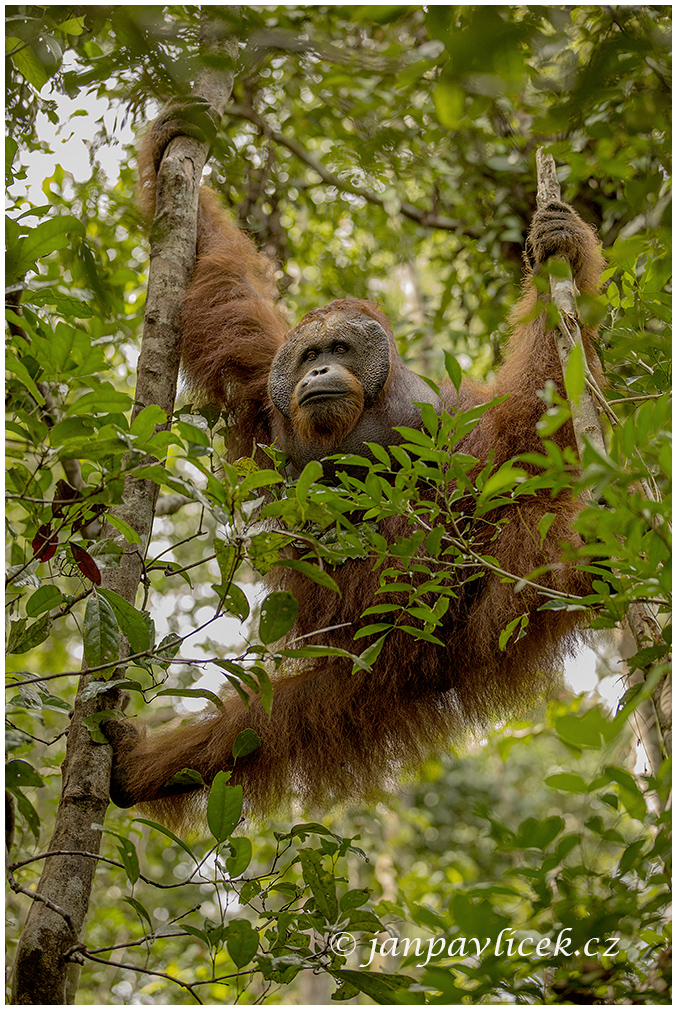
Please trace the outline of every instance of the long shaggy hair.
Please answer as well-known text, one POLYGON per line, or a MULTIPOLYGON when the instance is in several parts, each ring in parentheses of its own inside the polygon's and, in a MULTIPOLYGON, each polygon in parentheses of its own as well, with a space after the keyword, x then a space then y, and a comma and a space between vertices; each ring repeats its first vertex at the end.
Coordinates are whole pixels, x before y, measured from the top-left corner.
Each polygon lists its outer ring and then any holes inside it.
MULTIPOLYGON (((112 795, 123 805, 149 801, 154 813, 178 821, 191 817, 200 802, 199 793, 173 794, 164 783, 183 767, 196 768, 209 783, 219 769, 230 768, 233 782, 243 784, 248 812, 261 817, 296 795, 309 806, 367 797, 418 765, 432 752, 509 713, 520 712, 551 684, 553 673, 583 625, 581 612, 542 610, 543 596, 531 585, 516 593, 514 585, 486 572, 479 578, 459 582, 437 634, 445 646, 434 646, 397 629, 389 635, 371 672, 351 673, 351 662, 340 658, 305 660, 276 678, 271 718, 253 696, 247 709, 237 696, 225 696, 222 707, 171 729, 151 733, 133 723, 114 724, 110 734, 115 753, 112 795), (232 746, 238 733, 249 726, 262 738, 259 749, 233 763, 232 746), (524 635, 499 648, 500 631, 521 615, 529 615, 524 635)), ((226 219, 210 193, 201 202, 197 265, 184 310, 182 362, 192 389, 226 408, 232 421, 230 454, 251 453, 256 442, 270 439, 272 413, 267 384, 271 363, 288 330, 276 304, 271 268, 246 237, 226 219)), ((515 311, 506 360, 492 388, 464 382, 458 397, 451 387, 441 390, 450 411, 482 402, 506 393, 506 400, 488 410, 457 449, 485 463, 491 453, 495 467, 521 453, 544 451, 536 426, 546 406, 537 394, 550 379, 564 396, 559 357, 530 273, 515 311)), ((579 507, 570 495, 542 491, 488 515, 486 528, 501 531, 477 549, 495 557, 497 567, 520 578, 542 568, 541 586, 585 596, 591 583, 588 574, 561 561, 561 543, 578 541, 570 526, 579 507), (555 516, 544 540, 537 526, 547 512, 555 516)), ((276 568, 267 579, 269 587, 291 591, 300 605, 293 637, 332 627, 312 641, 355 652, 354 633, 374 618, 361 616, 375 602, 399 605, 408 600, 405 592, 378 593, 379 577, 370 560, 349 560, 332 571, 341 595, 316 585, 295 570, 276 568)), ((567 205, 557 204, 536 214, 528 245, 536 264, 557 252, 571 261, 580 290, 596 293, 604 263, 593 232, 567 205)), ((315 415, 308 423, 297 404, 294 421, 303 438, 316 437, 320 458, 324 437, 315 415)), ((380 532, 388 544, 411 532, 405 517, 394 517, 380 523, 380 532)), ((590 366, 600 374, 590 329, 582 334, 590 366)), ((562 447, 574 443, 570 422, 552 437, 562 447)), ((351 422, 358 405, 347 396, 344 422, 351 422)), ((325 422, 337 429, 344 421, 330 411, 325 422)))

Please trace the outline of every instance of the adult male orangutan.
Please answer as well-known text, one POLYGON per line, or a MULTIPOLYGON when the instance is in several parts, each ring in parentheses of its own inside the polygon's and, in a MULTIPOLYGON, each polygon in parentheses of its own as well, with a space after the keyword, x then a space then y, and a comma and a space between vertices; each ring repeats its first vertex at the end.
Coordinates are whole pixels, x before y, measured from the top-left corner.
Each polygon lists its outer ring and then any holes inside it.
MULTIPOLYGON (((149 732, 133 720, 106 723, 105 731, 115 749, 111 796, 118 805, 149 804, 155 815, 177 821, 187 819, 204 789, 171 783, 170 778, 185 767, 198 770, 208 785, 220 769, 232 769, 231 783, 242 783, 247 812, 259 817, 292 796, 314 805, 366 796, 420 763, 431 751, 523 706, 542 690, 580 625, 581 613, 540 609, 545 599, 532 584, 517 592, 513 583, 486 572, 479 578, 461 581, 435 634, 446 647, 436 646, 394 629, 371 670, 351 673, 351 660, 335 657, 300 661, 296 671, 276 679, 271 717, 253 696, 247 709, 237 695, 225 696, 222 706, 172 729, 149 732), (236 735, 249 726, 260 736, 260 747, 233 763, 232 748, 236 735), (510 621, 528 613, 524 635, 499 648, 499 634, 510 621)), ((365 442, 393 445, 401 441, 393 426, 422 427, 419 402, 452 413, 506 394, 504 400, 488 409, 455 450, 477 457, 479 470, 491 454, 495 468, 521 453, 544 451, 536 426, 546 407, 539 393, 550 379, 564 396, 560 363, 531 272, 554 254, 569 261, 579 290, 596 294, 604 263, 595 234, 567 204, 556 202, 535 213, 526 245, 529 263, 523 296, 514 310, 506 358, 491 388, 464 381, 459 390, 445 384, 437 395, 399 359, 389 321, 376 304, 348 297, 309 312, 291 331, 277 308, 272 266, 225 215, 211 191, 201 191, 196 265, 182 317, 182 363, 191 391, 228 412, 230 460, 255 453, 257 444, 274 444, 288 455, 290 476, 298 475, 307 463, 338 453, 368 453, 365 442)), ((540 568, 539 585, 578 595, 589 592, 589 575, 561 561, 561 542, 578 540, 570 525, 579 507, 569 494, 543 490, 502 508, 500 534, 485 547, 501 569, 521 578, 540 568), (538 522, 547 512, 556 514, 544 540, 538 531, 538 522)), ((373 603, 402 603, 402 593, 375 594, 380 582, 372 560, 356 559, 330 570, 341 594, 318 586, 296 570, 275 569, 274 587, 291 591, 300 605, 293 636, 331 628, 311 641, 357 652, 354 633, 374 619, 361 616, 373 603)), ((154 126, 140 158, 148 205, 153 203, 154 175, 167 142, 186 128, 169 111, 154 126)), ((412 531, 405 517, 398 516, 381 521, 380 532, 388 543, 412 531)), ((590 329, 582 330, 589 366, 600 372, 590 329)), ((552 437, 562 447, 574 443, 569 422, 552 437)))

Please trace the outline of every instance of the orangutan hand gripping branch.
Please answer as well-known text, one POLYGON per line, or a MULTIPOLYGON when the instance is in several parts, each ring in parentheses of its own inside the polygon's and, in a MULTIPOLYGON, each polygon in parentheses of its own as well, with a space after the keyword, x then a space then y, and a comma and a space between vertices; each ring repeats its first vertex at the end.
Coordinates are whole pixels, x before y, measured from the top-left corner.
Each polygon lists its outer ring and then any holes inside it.
MULTIPOLYGON (((189 816, 196 794, 167 781, 183 768, 197 769, 208 784, 220 769, 232 769, 231 783, 242 783, 247 812, 259 817, 293 795, 310 805, 364 797, 422 761, 436 748, 523 706, 544 688, 580 624, 580 613, 539 609, 544 599, 532 585, 515 594, 514 585, 488 574, 460 586, 435 634, 447 645, 439 648, 394 629, 370 672, 351 673, 351 662, 339 657, 306 660, 297 673, 276 680, 271 718, 253 697, 248 711, 237 696, 225 697, 221 709, 194 718, 178 728, 149 733, 131 720, 105 725, 115 752, 111 797, 120 806, 150 802, 153 814, 179 821, 189 816), (236 736, 248 726, 260 735, 260 747, 233 765, 232 749, 236 736), (525 636, 500 650, 500 630, 525 612, 530 614, 525 636)), ((257 443, 275 444, 289 456, 291 474, 298 474, 308 462, 336 453, 364 453, 367 440, 387 447, 401 441, 393 426, 422 427, 418 402, 452 413, 508 393, 502 402, 488 409, 458 448, 484 463, 491 451, 496 466, 522 453, 544 451, 536 426, 546 406, 537 394, 550 379, 564 396, 559 358, 529 270, 522 298, 516 307, 506 360, 491 388, 463 382, 458 394, 450 384, 437 395, 399 359, 388 318, 374 303, 346 297, 309 313, 290 331, 277 308, 272 266, 220 210, 213 194, 205 190, 200 203, 196 268, 184 306, 181 361, 192 391, 227 410, 232 423, 227 450, 231 459, 253 454, 257 443)), ((578 542, 570 524, 579 508, 571 496, 544 491, 521 499, 490 548, 500 567, 520 578, 543 566, 542 586, 574 594, 589 593, 589 576, 571 566, 559 564, 562 541, 578 542), (546 512, 556 516, 543 543, 536 527, 546 512)), ((348 560, 331 572, 342 595, 315 585, 294 569, 275 575, 275 587, 289 590, 300 603, 294 636, 337 627, 312 640, 353 652, 355 630, 369 622, 361 616, 374 602, 379 582, 370 560, 348 560)), ((594 233, 567 204, 553 203, 534 215, 527 243, 529 262, 536 267, 554 254, 569 260, 579 290, 595 295, 604 263, 594 233)), ((154 175, 165 145, 184 127, 165 115, 154 128, 140 160, 149 200, 152 204, 154 175)), ((389 543, 409 530, 406 518, 382 520, 380 531, 389 543)), ((600 373, 590 329, 582 330, 591 370, 600 373)), ((553 436, 561 447, 575 443, 570 422, 553 436)), ((378 603, 399 602, 395 593, 376 597, 378 603)))

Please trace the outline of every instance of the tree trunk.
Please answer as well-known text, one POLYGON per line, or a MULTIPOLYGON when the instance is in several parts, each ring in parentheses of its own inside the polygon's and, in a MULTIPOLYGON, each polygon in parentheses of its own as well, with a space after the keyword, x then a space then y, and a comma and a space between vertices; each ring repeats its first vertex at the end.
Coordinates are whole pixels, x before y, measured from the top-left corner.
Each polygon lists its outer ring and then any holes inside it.
MULTIPOLYGON (((81 695, 90 678, 83 669, 74 709, 62 774, 62 792, 49 851, 76 850, 81 855, 57 855, 45 859, 43 871, 20 940, 15 962, 13 999, 16 1004, 61 1005, 74 1002, 78 978, 77 951, 88 908, 102 833, 94 826, 103 822, 108 803, 111 762, 111 747, 94 744, 82 720, 96 712, 121 706, 120 692, 113 691, 83 703, 81 695)), ((156 403, 167 413, 169 427, 174 406, 179 368, 179 323, 184 297, 194 267, 199 183, 208 154, 208 144, 178 136, 167 147, 158 176, 156 211, 151 243, 149 279, 136 391, 136 413, 145 406, 156 403)), ((144 564, 143 555, 150 539, 158 487, 152 481, 128 478, 125 485, 124 503, 117 512, 141 537, 141 545, 127 545, 120 568, 103 572, 103 584, 134 604, 144 564)), ((208 100, 215 114, 221 119, 232 90, 232 73, 213 69, 197 79, 192 92, 208 100)), ((219 53, 234 59, 238 43, 231 39, 219 46, 219 53)), ((117 537, 117 532, 108 526, 103 535, 117 537)))

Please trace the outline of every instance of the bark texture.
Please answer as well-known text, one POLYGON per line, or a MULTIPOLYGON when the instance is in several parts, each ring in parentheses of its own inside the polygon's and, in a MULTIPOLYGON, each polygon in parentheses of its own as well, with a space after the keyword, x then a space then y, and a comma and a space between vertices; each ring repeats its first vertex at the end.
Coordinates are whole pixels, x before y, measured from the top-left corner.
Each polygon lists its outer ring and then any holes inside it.
MULTIPOLYGON (((171 420, 177 386, 179 363, 179 323, 184 297, 194 267, 199 183, 208 154, 208 145, 186 137, 176 137, 167 148, 159 171, 156 211, 151 238, 150 267, 142 346, 138 368, 135 415, 146 405, 158 404, 171 420)), ((75 1002, 78 976, 77 951, 85 922, 97 860, 85 855, 57 855, 45 859, 42 875, 22 933, 14 966, 13 999, 16 1004, 59 1005, 75 1002)), ((66 849, 98 854, 102 833, 93 826, 103 821, 109 800, 111 747, 94 744, 82 720, 97 711, 121 706, 119 691, 100 695, 94 700, 82 702, 81 695, 90 678, 84 669, 74 708, 62 774, 62 793, 49 852, 66 849)), ((124 503, 117 512, 141 537, 141 545, 126 545, 121 567, 103 572, 103 585, 135 604, 159 488, 154 483, 129 477, 125 486, 124 503)), ((232 73, 214 69, 197 79, 192 93, 208 100, 216 116, 221 119, 232 90, 232 73)), ((220 54, 235 58, 237 42, 231 39, 219 45, 220 54)), ((118 533, 109 526, 102 535, 117 539, 118 533)))

